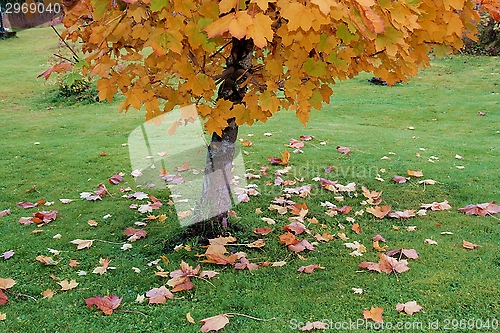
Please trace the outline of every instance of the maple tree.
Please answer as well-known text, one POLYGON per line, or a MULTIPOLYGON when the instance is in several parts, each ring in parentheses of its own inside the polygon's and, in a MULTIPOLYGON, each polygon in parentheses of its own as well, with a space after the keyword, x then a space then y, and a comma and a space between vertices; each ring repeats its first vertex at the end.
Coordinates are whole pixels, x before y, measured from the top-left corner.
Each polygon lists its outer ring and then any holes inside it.
MULTIPOLYGON (((225 225, 230 196, 227 185, 238 127, 244 124, 251 125, 257 121, 264 122, 281 109, 293 110, 300 121, 306 125, 312 108, 319 110, 323 103, 329 103, 333 91, 330 86, 338 79, 352 78, 362 71, 371 72, 391 85, 417 74, 418 69, 430 65, 429 52, 444 54, 461 48, 463 35, 473 38, 479 18, 476 8, 477 3, 492 13, 498 13, 499 3, 485 0, 389 1, 359 0, 342 1, 332 0, 313 0, 302 2, 287 0, 225 0, 219 1, 197 0, 188 2, 180 0, 70 0, 64 2, 63 39, 82 42, 82 51, 87 55, 77 63, 85 74, 98 78, 99 99, 111 101, 116 93, 121 92, 125 98, 119 107, 121 111, 144 108, 148 121, 179 106, 195 104, 198 115, 205 120, 205 129, 213 135, 208 150, 205 173, 206 177, 198 212, 209 206, 211 216, 225 225)), ((70 67, 62 63, 40 74, 45 77, 70 67)), ((286 165, 290 153, 285 151, 282 158, 272 158, 271 163, 286 165)), ((338 146, 339 152, 349 155, 350 148, 338 146)), ((289 146, 300 150, 302 144, 294 140, 289 146)))

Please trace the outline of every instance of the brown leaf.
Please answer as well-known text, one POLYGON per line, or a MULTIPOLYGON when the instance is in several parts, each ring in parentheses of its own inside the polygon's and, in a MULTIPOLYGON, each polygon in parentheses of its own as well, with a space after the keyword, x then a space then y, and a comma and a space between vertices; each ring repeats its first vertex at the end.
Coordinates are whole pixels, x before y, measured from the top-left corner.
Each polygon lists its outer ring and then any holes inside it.
POLYGON ((394 257, 399 257, 403 255, 407 258, 410 259, 418 259, 419 257, 417 251, 414 249, 407 249, 401 248, 399 249, 388 251, 385 253, 387 256, 394 257))
POLYGON ((295 235, 289 232, 285 233, 287 234, 283 234, 279 236, 280 242, 278 243, 286 245, 291 245, 299 243, 299 240, 297 240, 295 235))
POLYGON ((296 236, 297 235, 301 234, 304 232, 308 233, 308 234, 312 233, 305 227, 305 225, 300 222, 293 222, 289 224, 285 226, 284 226, 282 230, 292 232, 294 232, 296 236))
POLYGON ((339 152, 348 156, 349 156, 349 154, 351 150, 350 148, 342 146, 338 146, 337 145, 336 150, 339 152))
POLYGON ((189 311, 186 315, 186 318, 189 323, 195 324, 195 321, 192 317, 189 311))
POLYGON ((47 299, 51 299, 55 294, 55 292, 54 291, 50 289, 46 289, 43 293, 42 291, 42 295, 45 300, 45 298, 47 299))
POLYGON ((409 176, 414 176, 412 177, 418 178, 423 177, 423 172, 420 170, 417 171, 411 170, 408 169, 407 172, 409 176))
POLYGON ((219 315, 203 319, 199 322, 203 324, 203 325, 200 329, 201 333, 202 332, 218 331, 226 326, 229 322, 229 320, 226 314, 219 314, 219 315))
POLYGON ((400 184, 405 183, 407 182, 408 178, 396 175, 395 175, 392 180, 395 182, 400 184))
POLYGON ((69 266, 71 267, 75 267, 79 265, 80 264, 77 260, 73 259, 70 259, 69 266))
POLYGON ((166 288, 165 286, 161 286, 160 288, 154 288, 150 290, 146 293, 146 297, 150 298, 149 299, 149 304, 162 304, 166 302, 166 299, 173 299, 174 296, 171 291, 166 288))
POLYGON ((446 200, 440 203, 436 202, 434 202, 430 204, 423 204, 419 207, 426 209, 430 209, 433 211, 444 210, 448 210, 452 208, 448 203, 448 201, 446 200))
POLYGON ((9 300, 7 296, 2 290, 1 288, 0 291, 0 305, 5 305, 9 300))
POLYGON ((325 269, 318 264, 310 264, 312 265, 302 266, 296 271, 303 273, 309 273, 307 274, 313 273, 316 268, 321 269, 325 269))
POLYGON ((372 237, 372 241, 379 241, 386 242, 386 240, 379 234, 375 235, 377 236, 372 237))
POLYGON ((316 240, 321 241, 328 242, 334 239, 334 237, 330 232, 326 232, 321 235, 320 234, 316 234, 314 237, 316 240))
POLYGON ((397 211, 391 212, 387 215, 390 217, 395 218, 410 218, 415 216, 415 211, 413 210, 407 210, 403 211, 397 211))
POLYGON ((363 262, 359 264, 359 268, 365 268, 369 270, 373 270, 379 272, 383 272, 387 274, 394 272, 401 273, 411 269, 407 266, 408 264, 407 260, 398 260, 381 253, 379 255, 380 259, 378 263, 370 262, 363 262))
POLYGON ((327 327, 328 327, 326 323, 321 321, 316 321, 314 322, 307 322, 306 325, 300 328, 301 331, 309 331, 313 329, 317 329, 318 330, 323 329, 327 329, 327 327))
POLYGON ((73 289, 80 284, 75 281, 76 280, 72 280, 68 282, 68 280, 62 280, 64 281, 56 282, 61 286, 61 290, 64 291, 73 289))
POLYGON ((72 241, 69 243, 76 244, 77 246, 77 250, 80 250, 85 248, 89 248, 92 246, 93 242, 93 240, 86 240, 76 239, 72 241))
POLYGON ((40 255, 35 258, 35 259, 40 262, 46 265, 55 265, 59 262, 54 261, 52 257, 44 256, 40 255))
POLYGON ((467 249, 474 249, 478 247, 481 247, 481 245, 476 244, 469 242, 465 240, 463 240, 462 246, 467 249))
POLYGON ((408 314, 411 315, 414 313, 421 311, 423 308, 419 305, 418 305, 416 301, 412 301, 402 304, 398 303, 396 306, 396 310, 399 312, 401 312, 403 311, 408 314))
POLYGON ((135 236, 135 237, 133 238, 138 239, 146 237, 147 233, 145 230, 141 229, 136 229, 129 227, 124 232, 125 235, 130 237, 135 236))
POLYGON ((306 240, 302 240, 301 242, 295 244, 289 245, 288 246, 289 249, 295 253, 298 253, 303 251, 306 249, 313 251, 315 249, 313 245, 311 244, 306 240))
POLYGON ((364 319, 371 319, 375 322, 382 323, 383 321, 382 313, 384 309, 383 308, 375 307, 372 306, 370 310, 363 310, 363 313, 364 319))
POLYGON ((363 232, 363 231, 358 223, 354 223, 351 228, 356 234, 358 234, 362 232, 363 232))
POLYGON ((483 216, 500 213, 500 206, 498 205, 493 201, 493 202, 472 205, 468 205, 462 208, 459 208, 458 210, 468 215, 476 215, 483 216))
POLYGON ((106 315, 111 315, 116 308, 120 305, 122 298, 119 297, 115 295, 111 295, 106 297, 97 296, 90 298, 86 298, 85 300, 86 304, 90 309, 94 305, 99 309, 106 315))
POLYGON ((234 268, 239 270, 243 270, 246 268, 251 271, 254 270, 258 269, 259 266, 257 264, 251 263, 245 258, 247 257, 241 257, 240 259, 240 263, 236 263, 234 266, 234 268))
POLYGON ((177 171, 180 172, 186 171, 189 170, 190 166, 188 162, 186 160, 183 165, 179 167, 177 167, 177 171))
POLYGON ((251 248, 262 248, 266 243, 264 239, 259 239, 251 243, 247 244, 246 243, 246 247, 251 248))
POLYGON ((261 235, 266 235, 273 231, 273 229, 271 228, 254 228, 254 233, 261 235))

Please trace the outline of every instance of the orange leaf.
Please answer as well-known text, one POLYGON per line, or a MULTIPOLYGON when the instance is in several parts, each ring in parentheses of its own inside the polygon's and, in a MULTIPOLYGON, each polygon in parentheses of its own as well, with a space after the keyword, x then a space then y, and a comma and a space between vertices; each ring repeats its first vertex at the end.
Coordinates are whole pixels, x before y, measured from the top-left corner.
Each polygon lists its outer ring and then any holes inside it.
POLYGON ((280 242, 280 244, 289 245, 291 245, 299 243, 300 242, 296 239, 295 235, 289 232, 286 232, 288 233, 279 236, 280 242))
POLYGON ((420 170, 416 171, 412 170, 407 170, 408 175, 410 176, 417 177, 415 178, 423 177, 423 172, 420 170))
POLYGON ((43 77, 47 80, 48 80, 51 74, 54 73, 59 73, 69 71, 73 68, 73 64, 68 62, 63 62, 55 65, 46 70, 37 76, 37 78, 44 76, 43 77))
POLYGON ((391 210, 391 206, 384 206, 380 207, 378 206, 373 207, 375 208, 371 207, 366 208, 366 212, 370 213, 377 217, 381 219, 385 217, 390 211, 391 210))
POLYGON ((375 307, 372 306, 370 310, 363 310, 363 313, 364 319, 371 319, 375 322, 381 323, 383 322, 382 313, 384 309, 383 308, 375 307))
POLYGON ((353 224, 351 229, 357 234, 362 233, 360 232, 364 232, 363 231, 358 223, 355 223, 353 224))
POLYGON ((5 305, 9 300, 6 294, 0 289, 0 305, 5 305))

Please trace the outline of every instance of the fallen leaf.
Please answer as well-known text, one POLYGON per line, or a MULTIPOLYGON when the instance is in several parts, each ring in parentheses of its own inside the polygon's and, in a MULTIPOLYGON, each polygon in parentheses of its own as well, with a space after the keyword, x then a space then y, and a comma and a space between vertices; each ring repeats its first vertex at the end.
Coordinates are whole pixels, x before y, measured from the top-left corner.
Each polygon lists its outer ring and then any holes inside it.
POLYGON ((0 313, 0 321, 4 321, 6 318, 6 314, 0 313))
POLYGON ((111 295, 106 297, 97 296, 90 298, 86 298, 85 300, 86 304, 90 309, 94 305, 99 309, 106 315, 111 315, 116 308, 120 305, 122 298, 119 297, 115 295, 111 295))
POLYGON ((219 315, 203 319, 199 322, 203 324, 203 325, 200 329, 201 333, 202 332, 218 331, 226 326, 229 322, 229 320, 226 314, 219 314, 219 315))
POLYGON ((488 203, 478 204, 473 205, 473 204, 458 209, 459 211, 464 213, 468 215, 476 215, 483 216, 495 214, 500 213, 500 206, 498 205, 493 201, 488 203))
POLYGON ((418 178, 423 177, 423 172, 420 170, 417 171, 411 170, 408 169, 407 172, 409 176, 414 176, 412 177, 418 178))
POLYGON ((73 289, 80 284, 75 281, 76 280, 67 281, 69 280, 62 280, 64 281, 56 282, 61 286, 61 290, 64 291, 73 289))
POLYGON ((258 264, 250 263, 247 259, 247 258, 243 256, 243 257, 240 258, 240 262, 239 263, 235 263, 234 268, 238 270, 243 270, 246 268, 251 271, 254 270, 258 269, 258 264))
POLYGON ((45 298, 47 299, 51 299, 55 294, 55 292, 50 289, 46 289, 43 293, 42 291, 42 295, 45 300, 45 298))
POLYGON ((396 310, 399 312, 405 311, 404 312, 410 315, 412 315, 417 312, 421 311, 423 308, 419 305, 418 305, 416 301, 411 301, 404 304, 403 304, 398 303, 396 306, 396 310))
POLYGON ((478 247, 481 247, 481 245, 476 244, 469 242, 465 240, 463 240, 462 246, 467 249, 474 249, 478 247))
POLYGON ((288 248, 295 253, 298 253, 304 251, 305 249, 313 251, 315 249, 313 245, 308 242, 308 241, 304 239, 305 240, 300 241, 299 243, 288 245, 288 248))
POLYGON ((391 210, 391 206, 386 206, 378 207, 380 206, 376 206, 374 207, 370 207, 366 208, 366 212, 370 213, 371 214, 380 219, 384 218, 391 210))
POLYGON ((452 208, 450 205, 449 205, 447 200, 444 201, 439 203, 440 202, 434 202, 430 204, 421 204, 420 208, 429 209, 433 211, 444 210, 448 210, 452 208))
POLYGON ((69 243, 76 244, 77 246, 77 250, 80 250, 85 248, 89 248, 92 246, 93 242, 93 240, 86 240, 76 239, 72 241, 69 243))
POLYGON ((354 223, 351 228, 356 234, 358 234, 362 232, 363 232, 363 231, 358 223, 354 223))
POLYGON ((301 331, 309 331, 313 329, 322 330, 326 330, 328 326, 327 325, 325 322, 319 321, 315 321, 313 322, 307 322, 306 325, 300 328, 301 331))
POLYGON ((347 147, 342 146, 338 146, 337 145, 336 150, 339 152, 348 156, 351 151, 351 149, 347 147))
POLYGON ((351 288, 354 294, 361 294, 363 293, 363 289, 361 288, 353 288, 355 287, 351 288))
POLYGON ((414 249, 407 249, 401 248, 399 249, 388 251, 385 253, 387 256, 394 257, 400 257, 404 255, 406 258, 411 259, 418 259, 419 257, 417 251, 414 249))
POLYGON ((7 260, 12 257, 15 253, 13 250, 10 250, 5 252, 0 256, 4 258, 4 260, 7 260))
POLYGON ((400 273, 410 270, 409 269, 407 260, 398 260, 394 258, 388 256, 382 253, 379 254, 380 259, 378 263, 370 262, 363 262, 359 264, 359 267, 369 269, 367 270, 372 270, 376 271, 380 273, 383 272, 389 274, 393 272, 400 273))
POLYGON ((435 241, 431 239, 426 239, 425 238, 424 243, 426 243, 430 245, 437 245, 439 244, 435 241))
POLYGON ((391 212, 387 215, 390 217, 395 218, 403 218, 407 219, 413 217, 415 217, 415 211, 413 210, 407 210, 403 211, 397 211, 391 212))
POLYGON ((40 255, 35 258, 35 259, 40 262, 44 264, 45 265, 55 265, 59 262, 54 261, 52 257, 51 257, 46 256, 40 255))
POLYGON ((71 267, 75 267, 79 265, 80 264, 77 260, 71 259, 70 258, 69 266, 71 267))
POLYGON ((273 231, 273 229, 271 228, 254 228, 254 233, 261 235, 266 235, 273 231))
POLYGON ((186 318, 189 323, 195 324, 195 321, 192 317, 189 311, 186 315, 186 318))
POLYGON ((386 242, 386 240, 379 234, 375 235, 377 236, 372 237, 372 241, 379 241, 386 242))
POLYGON ((289 232, 285 233, 287 234, 283 234, 279 236, 280 242, 278 243, 282 244, 287 245, 287 246, 299 243, 299 241, 297 240, 295 235, 289 232))
POLYGON ((10 215, 11 213, 10 209, 5 209, 7 210, 0 211, 0 217, 7 216, 5 215, 10 215))
POLYGON ((316 268, 320 269, 324 269, 324 267, 322 267, 318 264, 310 264, 312 265, 302 266, 296 271, 303 273, 309 273, 307 274, 313 273, 316 268))
POLYGON ((295 234, 295 235, 299 235, 305 232, 309 234, 311 233, 305 226, 305 225, 300 222, 292 222, 292 223, 285 226, 284 226, 282 230, 292 232, 296 233, 295 234))
POLYGON ((149 304, 162 304, 166 302, 166 299, 173 299, 174 296, 173 293, 164 286, 159 287, 161 288, 154 288, 150 290, 146 293, 146 297, 149 298, 149 304))
POLYGON ((382 323, 383 321, 382 313, 384 309, 383 308, 375 307, 372 306, 370 310, 363 310, 363 313, 364 319, 371 319, 375 322, 382 323))
POLYGON ((106 259, 100 258, 99 261, 99 263, 101 266, 95 268, 92 273, 102 275, 107 272, 108 269, 113 269, 116 267, 109 267, 110 260, 107 257, 106 259))
POLYGON ((396 175, 395 175, 392 180, 395 182, 400 184, 405 183, 408 181, 408 178, 396 175))
POLYGON ((124 235, 129 236, 129 242, 130 240, 131 242, 130 237, 134 237, 134 241, 135 240, 146 237, 147 233, 145 230, 141 229, 136 229, 129 227, 124 231, 124 235))
POLYGON ((13 279, 9 278, 0 278, 0 289, 1 289, 5 290, 10 288, 16 284, 16 283, 13 279))

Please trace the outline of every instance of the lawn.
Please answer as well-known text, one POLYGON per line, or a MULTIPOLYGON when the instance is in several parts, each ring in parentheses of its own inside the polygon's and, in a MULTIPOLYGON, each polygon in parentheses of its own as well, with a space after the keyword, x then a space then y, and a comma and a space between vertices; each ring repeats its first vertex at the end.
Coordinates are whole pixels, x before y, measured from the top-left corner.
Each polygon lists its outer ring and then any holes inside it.
POLYGON ((247 181, 257 185, 260 195, 233 207, 236 214, 231 221, 246 228, 233 234, 241 245, 263 238, 267 244, 260 249, 228 244, 228 252, 244 251, 251 263, 286 262, 282 267, 265 266, 253 271, 200 262, 205 251, 195 238, 187 240, 178 251, 165 251, 178 244, 171 240, 181 232, 174 206, 168 205, 169 191, 135 187, 127 142, 130 133, 144 122, 141 111, 117 114, 118 103, 77 103, 58 97, 54 87, 35 77, 47 67, 47 58, 59 48, 57 37, 46 27, 18 32, 18 38, 0 41, 0 134, 1 140, 0 211, 10 209, 11 214, 0 217, 0 254, 13 250, 15 255, 6 260, 0 257, 0 279, 12 278, 17 284, 4 291, 10 301, 0 306, 1 332, 198 332, 201 319, 225 313, 237 313, 266 320, 262 321, 243 316, 232 317, 222 332, 295 332, 309 321, 324 321, 332 330, 341 328, 358 332, 389 331, 498 331, 500 316, 500 234, 499 215, 470 216, 458 211, 460 207, 500 200, 500 58, 456 56, 433 60, 433 65, 408 82, 389 87, 369 84, 369 73, 335 85, 331 104, 313 112, 308 127, 303 127, 291 112, 282 111, 266 123, 240 128, 240 139, 252 141, 252 147, 243 147, 246 172, 258 175, 262 166, 268 167, 267 176, 247 181), (290 199, 309 208, 303 223, 312 233, 296 236, 316 243, 313 250, 296 254, 278 241, 292 214, 281 215, 267 207, 286 188, 311 185, 311 194, 305 198, 293 194, 290 199), (175 293, 175 298, 159 304, 138 303, 137 296, 166 284, 169 279, 154 273, 178 270, 182 262, 220 273, 213 279, 191 278, 195 288, 175 293), (389 249, 416 249, 419 259, 409 259, 407 272, 386 274, 359 268, 360 262, 378 262, 380 253, 372 247, 372 236, 382 234, 389 249), (393 211, 419 210, 421 204, 449 201, 451 210, 427 211, 426 215, 400 219, 387 217, 380 219, 368 213, 361 187, 382 193, 382 205, 390 205, 393 211), (280 157, 292 137, 298 140, 301 135, 315 136, 305 143, 302 154, 290 154, 289 171, 281 178, 298 182, 294 185, 274 186, 275 172, 285 166, 271 166, 268 157, 280 157), (132 203, 144 203, 124 197, 120 189, 128 187, 156 196, 164 205, 147 215, 129 207, 132 203), (124 298, 111 316, 86 306, 85 298, 110 295, 124 298), (38 211, 58 210, 57 218, 44 226, 24 225, 17 221, 38 211), (356 182, 355 192, 334 193, 321 187, 316 176, 344 184, 356 182), (135 222, 147 222, 146 237, 128 243, 125 228, 136 227, 135 222), (110 194, 95 202, 81 199, 79 193, 94 191, 104 182, 110 194), (326 216, 326 202, 353 207, 348 215, 326 216), (363 310, 382 307, 384 324, 363 320, 363 310), (396 311, 396 304, 415 301, 424 309, 411 315, 396 311), (105 257, 113 268, 102 275, 91 273, 105 257), (36 202, 42 198, 53 205, 23 209, 17 202, 36 202), (357 241, 367 248, 358 258, 345 244, 357 241), (74 239, 95 240, 90 247, 77 251, 74 239), (296 272, 299 267, 314 264, 322 266, 310 274, 296 272), (109 183, 108 179, 121 171, 125 181, 116 186, 109 183), (76 280, 77 287, 64 291, 57 282, 76 280), (317 241, 313 236, 328 232, 336 237, 327 242, 317 241), (270 227, 274 230, 264 237, 254 233, 253 228, 270 227), (36 259, 40 256, 53 257, 53 264, 45 265, 36 259), (423 171, 423 178, 408 177, 407 170, 423 171), (396 175, 411 178, 402 185, 391 180, 396 175), (463 248, 463 240, 482 245, 474 249, 463 248), (165 221, 145 219, 150 214, 167 216, 165 221), (350 148, 348 156, 337 151, 337 146, 350 148), (353 232, 351 224, 358 223, 363 232, 353 232), (48 289, 56 293, 50 298, 41 296, 48 289), (420 184, 420 180, 434 180, 436 184, 420 184), (273 219, 277 224, 269 225, 262 217, 273 219), (124 243, 132 244, 132 249, 121 250, 124 243), (425 239, 436 241, 437 245, 425 244, 425 239), (97 226, 90 226, 88 220, 96 220, 97 226), (363 293, 354 293, 353 288, 361 288, 363 293), (189 312, 196 324, 186 319, 189 312), (73 199, 68 205, 59 199, 73 199), (80 264, 69 266, 71 258, 80 264))

